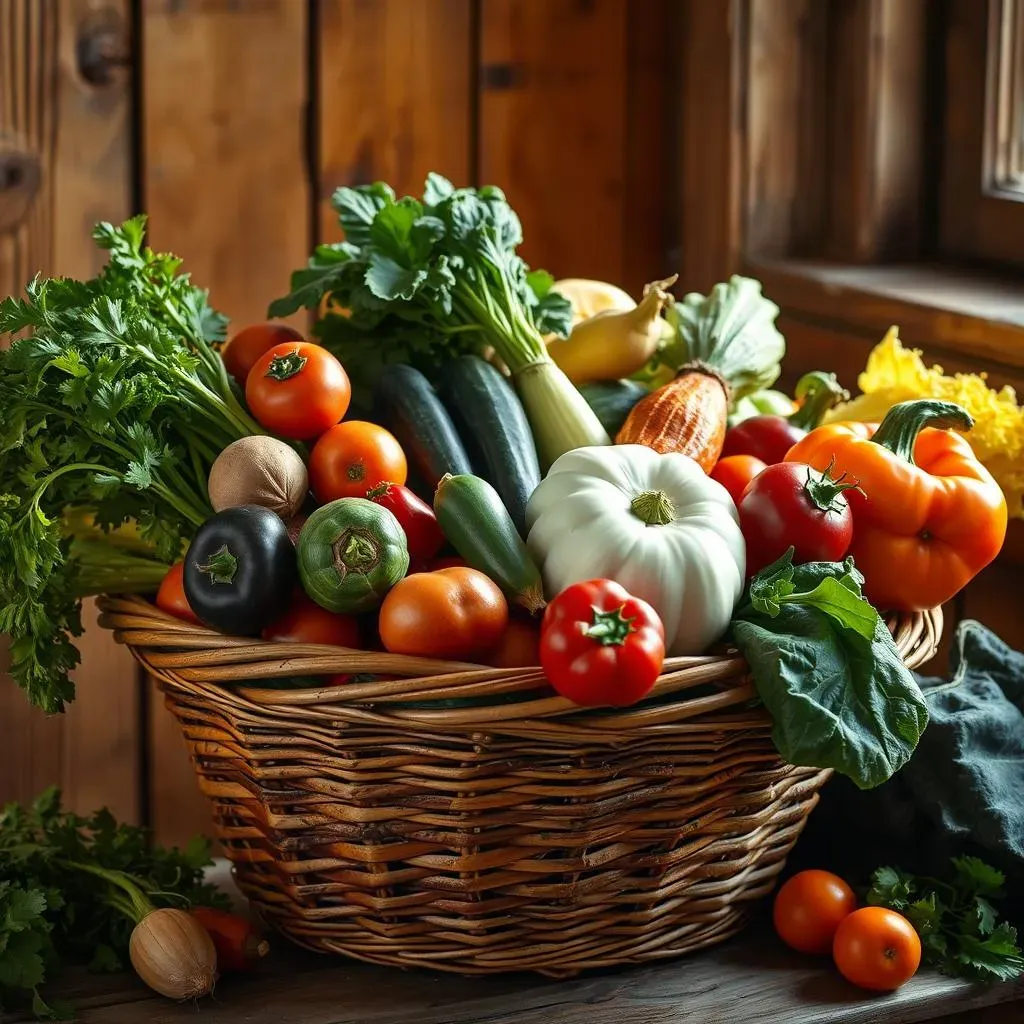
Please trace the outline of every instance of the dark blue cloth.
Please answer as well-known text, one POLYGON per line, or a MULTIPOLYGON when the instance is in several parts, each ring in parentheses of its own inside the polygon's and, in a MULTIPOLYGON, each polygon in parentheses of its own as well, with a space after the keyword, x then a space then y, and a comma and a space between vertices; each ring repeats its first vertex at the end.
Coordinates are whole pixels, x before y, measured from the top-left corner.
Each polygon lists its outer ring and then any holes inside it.
POLYGON ((917 677, 927 697, 930 721, 910 762, 885 785, 863 792, 843 777, 835 776, 827 785, 791 860, 790 868, 825 866, 859 880, 880 864, 893 864, 919 875, 941 871, 950 856, 973 854, 1006 872, 1018 914, 1024 907, 1024 654, 1013 650, 979 622, 962 621, 954 637, 949 680, 917 677))

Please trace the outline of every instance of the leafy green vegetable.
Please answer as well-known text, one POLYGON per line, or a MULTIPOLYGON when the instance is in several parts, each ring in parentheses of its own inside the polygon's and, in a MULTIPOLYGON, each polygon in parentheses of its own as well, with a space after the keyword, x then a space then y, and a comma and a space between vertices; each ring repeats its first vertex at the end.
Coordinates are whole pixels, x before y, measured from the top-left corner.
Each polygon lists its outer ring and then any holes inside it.
POLYGON ((386 364, 409 363, 432 379, 448 360, 492 345, 510 368, 547 357, 541 333, 567 334, 571 326, 571 304, 551 289, 552 277, 543 271, 531 271, 515 250, 522 240, 521 223, 498 187, 457 189, 441 175, 430 174, 421 200, 409 197, 398 198, 385 183, 336 190, 332 202, 346 236, 344 242, 317 247, 306 268, 292 274, 290 295, 271 303, 269 316, 287 316, 303 306, 314 308, 328 294, 349 313, 327 313, 313 331, 343 363, 355 387, 369 390, 386 364))
POLYGON ((208 306, 206 295, 178 273, 180 260, 143 248, 144 218, 138 217, 117 228, 101 223, 93 236, 110 253, 106 268, 92 281, 35 278, 24 297, 0 301, 0 333, 22 334, 0 358, 0 549, 0 631, 11 634, 11 672, 31 701, 49 712, 60 711, 75 693, 67 674, 79 661, 71 637, 80 633, 80 597, 114 590, 153 590, 198 525, 212 512, 205 487, 209 468, 219 451, 242 435, 262 432, 238 402, 216 349, 226 321, 208 306))
POLYGON ((916 876, 891 867, 881 867, 873 873, 867 899, 868 904, 887 907, 905 915, 921 936, 923 960, 949 974, 987 980, 1012 980, 1024 974, 1024 960, 1015 929, 1006 922, 1000 922, 991 901, 1003 895, 1004 875, 973 856, 952 859, 953 876, 943 880, 916 876))
POLYGON ((866 789, 882 784, 910 758, 928 721, 925 700, 911 673, 906 668, 884 623, 860 592, 864 581, 851 562, 792 565, 792 548, 786 555, 754 577, 732 623, 732 636, 749 663, 758 693, 773 719, 773 741, 784 758, 792 764, 835 769, 866 789))
POLYGON ((182 851, 153 845, 144 829, 117 823, 106 809, 85 818, 63 811, 58 790, 45 791, 30 807, 9 804, 0 815, 0 1010, 30 1005, 37 1016, 44 1018, 67 1016, 66 1008, 45 1003, 38 990, 62 963, 80 963, 95 971, 117 971, 125 968, 132 923, 118 907, 118 897, 101 880, 72 866, 79 864, 129 876, 157 906, 205 905, 227 907, 227 899, 203 879, 204 868, 211 864, 209 842, 196 838, 182 851))
POLYGON ((785 340, 774 324, 779 307, 762 295, 760 281, 734 275, 728 282, 716 284, 707 296, 691 292, 667 310, 666 318, 674 329, 674 336, 659 350, 658 360, 673 371, 690 362, 701 362, 716 368, 730 384, 733 401, 773 385, 781 371, 781 361, 785 353, 785 340))

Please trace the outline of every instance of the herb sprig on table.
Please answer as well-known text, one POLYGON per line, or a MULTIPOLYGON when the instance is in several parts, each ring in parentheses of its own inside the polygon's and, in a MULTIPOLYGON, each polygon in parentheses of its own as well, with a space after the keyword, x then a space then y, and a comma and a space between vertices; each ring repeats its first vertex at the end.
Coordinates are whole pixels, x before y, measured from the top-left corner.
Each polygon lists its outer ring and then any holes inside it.
POLYGON ((75 865, 93 866, 128 875, 158 906, 228 906, 225 896, 203 880, 204 869, 211 864, 209 842, 197 837, 183 851, 152 845, 144 829, 119 823, 104 809, 86 818, 62 810, 60 791, 50 788, 30 806, 8 805, 0 814, 0 1010, 30 1006, 38 1017, 52 1018, 64 1015, 67 1008, 49 1004, 39 992, 63 964, 82 964, 97 972, 115 971, 128 967, 127 952, 133 923, 117 906, 117 897, 108 885, 75 865))
POLYGON ((973 856, 952 859, 952 872, 949 878, 939 879, 915 876, 893 867, 881 867, 873 873, 867 899, 868 904, 887 907, 906 916, 921 937, 923 961, 951 975, 990 980, 1012 980, 1024 974, 1024 955, 1018 943, 1016 928, 1000 919, 992 901, 1003 895, 1005 875, 973 856))
POLYGON ((110 256, 99 276, 87 281, 35 278, 23 297, 0 301, 0 334, 16 335, 9 350, 0 352, 0 630, 11 635, 11 673, 33 703, 50 712, 61 711, 75 693, 67 674, 80 660, 71 638, 81 632, 80 598, 105 592, 154 590, 193 532, 212 512, 206 490, 207 473, 217 454, 234 439, 261 431, 235 395, 216 348, 227 322, 209 306, 206 293, 192 285, 176 257, 151 251, 143 245, 145 218, 138 217, 118 227, 101 223, 93 235, 110 256))

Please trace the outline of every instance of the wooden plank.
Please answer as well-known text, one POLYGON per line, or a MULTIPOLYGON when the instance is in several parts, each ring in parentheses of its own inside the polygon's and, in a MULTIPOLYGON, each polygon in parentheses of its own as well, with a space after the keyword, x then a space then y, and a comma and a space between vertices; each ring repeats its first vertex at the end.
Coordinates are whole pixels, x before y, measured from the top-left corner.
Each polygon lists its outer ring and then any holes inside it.
MULTIPOLYGON (((35 184, 21 216, 6 220, 12 205, 0 201, 0 294, 19 290, 34 272, 82 277, 94 275, 104 260, 89 236, 97 219, 121 220, 131 213, 130 77, 126 67, 83 67, 79 56, 95 53, 124 54, 128 34, 129 0, 62 0, 48 5, 26 0, 1 0, 0 5, 0 69, 4 75, 0 109, 0 165, 21 167, 22 176, 10 191, 26 199, 26 184, 35 184), (86 81, 85 71, 99 72, 102 80, 86 81), (38 168, 37 179, 27 174, 30 167, 38 168)), ((29 708, 22 694, 6 680, 0 682, 0 715, 7 744, 0 766, 0 799, 28 800, 49 784, 61 784, 68 806, 83 813, 106 804, 123 819, 138 820, 137 670, 129 654, 95 625, 95 612, 90 602, 82 614, 88 628, 78 643, 83 663, 74 675, 79 695, 65 717, 49 719, 29 708)))
MULTIPOLYGON (((239 325, 264 319, 268 301, 286 290, 290 272, 304 262, 310 250, 310 192, 306 153, 307 5, 289 0, 145 0, 142 6, 143 82, 142 201, 150 216, 151 244, 182 256, 195 281, 210 289, 211 301, 239 325)), ((201 797, 176 724, 156 696, 150 704, 152 826, 161 842, 179 842, 211 826, 207 802, 201 797)))
POLYGON ((336 240, 342 235, 329 201, 336 187, 385 180, 400 194, 420 195, 428 171, 440 172, 459 185, 472 184, 473 38, 470 0, 322 0, 317 6, 317 187, 320 240, 336 240))
POLYGON ((627 191, 627 91, 629 47, 628 6, 618 0, 482 0, 481 17, 479 162, 481 182, 501 185, 522 220, 525 239, 522 254, 532 264, 545 267, 557 277, 589 277, 615 282, 625 281, 625 239, 635 200, 627 191))
POLYGON ((722 0, 714 4, 704 0, 683 0, 677 51, 683 77, 676 115, 681 148, 679 219, 680 291, 706 291, 739 269, 742 240, 741 217, 746 124, 742 105, 746 56, 744 7, 740 0, 722 0))
MULTIPOLYGON (((1000 1024, 1021 1018, 1024 982, 982 986, 924 971, 895 993, 874 997, 847 984, 830 965, 785 949, 768 932, 757 932, 691 957, 654 966, 589 974, 570 980, 552 980, 529 974, 473 978, 389 969, 300 953, 279 942, 258 972, 221 978, 214 1001, 200 1003, 204 1024, 501 1024, 691 1024, 912 1024, 964 1012, 972 1024, 1000 1024)), ((96 980, 91 993, 79 995, 82 1024, 162 1024, 195 1019, 195 1004, 172 1004, 147 993, 141 983, 121 976, 96 980)))
POLYGON ((928 5, 925 0, 840 0, 832 4, 827 57, 830 112, 828 229, 826 243, 819 255, 855 262, 870 262, 885 258, 919 258, 927 189, 924 185, 928 30, 928 5))
POLYGON ((823 172, 823 155, 827 139, 826 40, 829 5, 809 0, 749 0, 750 28, 746 115, 747 120, 744 253, 761 257, 780 257, 812 254, 820 249, 824 227, 827 177, 823 172))

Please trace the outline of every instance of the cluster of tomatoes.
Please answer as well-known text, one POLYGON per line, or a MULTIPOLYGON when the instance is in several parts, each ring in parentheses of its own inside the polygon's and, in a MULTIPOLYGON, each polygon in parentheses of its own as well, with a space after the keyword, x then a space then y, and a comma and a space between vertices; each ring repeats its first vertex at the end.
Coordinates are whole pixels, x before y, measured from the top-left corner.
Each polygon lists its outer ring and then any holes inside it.
POLYGON ((832 956, 839 971, 851 984, 873 991, 894 991, 913 977, 921 963, 922 949, 920 937, 910 922, 898 912, 879 906, 858 907, 855 893, 841 877, 823 870, 807 870, 794 875, 781 887, 774 901, 773 919, 776 932, 787 945, 809 955, 832 956))

